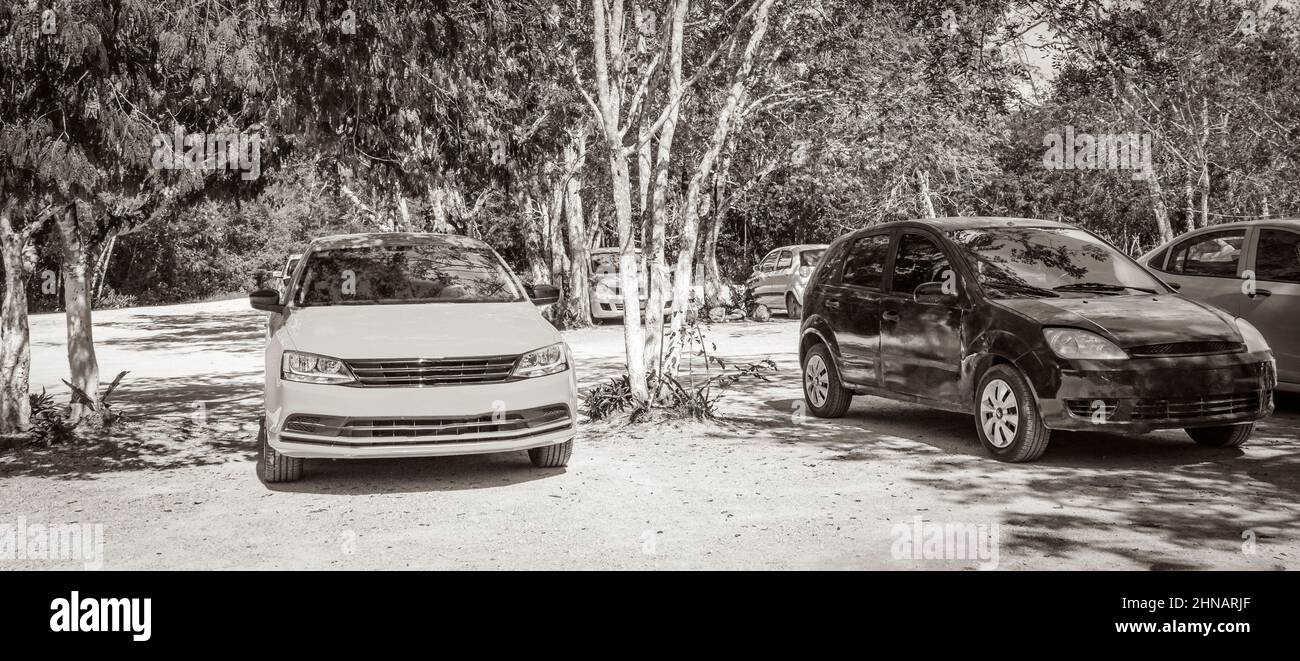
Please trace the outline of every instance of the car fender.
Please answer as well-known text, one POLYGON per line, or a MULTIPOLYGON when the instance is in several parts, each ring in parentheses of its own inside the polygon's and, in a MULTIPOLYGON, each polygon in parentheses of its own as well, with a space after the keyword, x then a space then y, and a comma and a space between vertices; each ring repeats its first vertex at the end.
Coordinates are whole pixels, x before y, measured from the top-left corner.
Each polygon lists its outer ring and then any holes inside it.
POLYGON ((832 357, 838 362, 840 358, 840 354, 835 336, 827 319, 819 314, 813 314, 803 323, 800 335, 800 342, 798 354, 801 366, 805 354, 811 346, 820 342, 827 345, 832 357))
POLYGON ((1008 362, 1025 376, 1035 394, 1043 390, 1054 390, 1051 382, 1055 380, 1053 366, 1045 365, 1024 339, 1006 330, 990 329, 980 334, 972 340, 961 370, 962 393, 973 400, 978 382, 985 371, 997 362, 1008 362))

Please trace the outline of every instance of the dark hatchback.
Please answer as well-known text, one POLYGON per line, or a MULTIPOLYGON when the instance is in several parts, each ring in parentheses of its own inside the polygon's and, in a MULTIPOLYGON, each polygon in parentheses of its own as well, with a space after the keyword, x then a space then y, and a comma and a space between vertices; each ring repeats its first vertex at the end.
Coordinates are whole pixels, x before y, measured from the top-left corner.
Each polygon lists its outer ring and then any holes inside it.
POLYGON ((1142 433, 1155 429, 1183 428, 1196 443, 1216 447, 1239 446, 1249 438, 1255 421, 1272 413, 1276 366, 1264 337, 1246 321, 1183 297, 1125 254, 1087 231, 1059 222, 1000 218, 949 218, 883 224, 842 236, 832 244, 808 283, 799 347, 805 402, 820 417, 842 417, 854 394, 872 395, 976 415, 977 435, 990 454, 1005 461, 1030 461, 1044 453, 1052 430, 1103 430, 1142 433))

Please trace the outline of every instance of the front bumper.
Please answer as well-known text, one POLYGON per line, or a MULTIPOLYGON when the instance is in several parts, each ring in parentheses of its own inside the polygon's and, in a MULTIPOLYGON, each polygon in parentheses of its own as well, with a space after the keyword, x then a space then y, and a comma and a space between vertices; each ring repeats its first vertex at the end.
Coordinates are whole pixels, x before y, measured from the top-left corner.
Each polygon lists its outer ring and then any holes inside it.
POLYGON ((287 456, 306 458, 377 458, 464 455, 522 450, 562 443, 574 438, 576 431, 576 385, 572 368, 558 374, 501 383, 423 387, 356 387, 310 384, 279 380, 273 397, 268 397, 266 412, 268 441, 272 448, 287 456))
POLYGON ((1051 429, 1074 430, 1109 430, 1140 433, 1157 429, 1207 427, 1251 422, 1267 416, 1273 412, 1273 391, 1277 384, 1276 370, 1268 352, 1219 355, 1110 361, 1066 361, 1055 377, 1035 386, 1038 405, 1045 425, 1051 429))
MULTIPOLYGON (((622 320, 624 305, 621 299, 619 300, 607 300, 593 301, 591 308, 593 317, 598 319, 607 320, 622 320)), ((640 300, 639 305, 640 312, 644 313, 646 306, 646 300, 640 300)), ((669 300, 664 302, 664 308, 666 312, 670 310, 673 302, 669 300)))

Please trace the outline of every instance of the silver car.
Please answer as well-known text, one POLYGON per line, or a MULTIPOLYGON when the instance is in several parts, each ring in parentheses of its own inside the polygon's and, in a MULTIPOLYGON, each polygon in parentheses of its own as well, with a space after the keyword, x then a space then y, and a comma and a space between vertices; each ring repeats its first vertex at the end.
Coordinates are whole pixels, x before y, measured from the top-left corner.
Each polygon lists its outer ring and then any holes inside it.
POLYGON ((1214 305, 1236 316, 1244 318, 1260 330, 1271 346, 1277 363, 1280 390, 1300 392, 1300 218, 1258 220, 1221 224, 1189 232, 1143 256, 1139 261, 1158 273, 1187 297, 1214 305))
POLYGON ((755 303, 760 303, 775 311, 784 311, 789 318, 801 318, 805 287, 820 259, 828 246, 824 244, 805 244, 776 248, 760 261, 747 281, 747 286, 753 293, 755 303))

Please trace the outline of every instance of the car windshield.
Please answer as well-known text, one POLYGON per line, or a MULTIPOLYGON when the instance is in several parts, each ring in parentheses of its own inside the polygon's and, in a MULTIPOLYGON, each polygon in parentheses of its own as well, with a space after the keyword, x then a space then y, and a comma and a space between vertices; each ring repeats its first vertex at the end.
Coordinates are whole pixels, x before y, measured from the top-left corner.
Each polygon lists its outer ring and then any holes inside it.
POLYGON ((802 252, 800 258, 801 262, 801 266, 815 266, 825 251, 825 249, 816 249, 802 252))
POLYGON ((1053 297, 1071 297, 1149 293, 1167 293, 1167 289, 1130 258, 1088 232, 1073 228, 1011 227, 1007 228, 985 228, 953 231, 948 234, 977 274, 981 286, 993 298, 1053 297))
POLYGON ((429 244, 352 246, 317 250, 310 255, 294 299, 299 306, 508 302, 525 300, 515 280, 494 252, 485 248, 444 243, 429 244))

